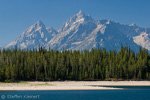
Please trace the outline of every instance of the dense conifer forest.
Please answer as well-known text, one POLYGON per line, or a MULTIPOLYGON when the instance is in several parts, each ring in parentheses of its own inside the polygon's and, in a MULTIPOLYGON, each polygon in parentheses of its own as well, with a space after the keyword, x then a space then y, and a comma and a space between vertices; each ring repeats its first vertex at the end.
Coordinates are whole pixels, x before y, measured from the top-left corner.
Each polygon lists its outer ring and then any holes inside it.
POLYGON ((105 48, 101 49, 93 49, 90 51, 85 50, 83 51, 69 51, 63 50, 65 51, 60 52, 56 50, 50 50, 52 49, 47 50, 42 48, 40 48, 37 50, 22 50, 15 48, 17 49, 11 50, 1 50, 0 53, 0 81, 6 82, 22 80, 25 81, 33 81, 37 80, 42 81, 65 80, 150 80, 150 55, 146 49, 139 49, 139 53, 135 53, 128 47, 121 47, 120 51, 118 52, 115 50, 107 52, 105 48))

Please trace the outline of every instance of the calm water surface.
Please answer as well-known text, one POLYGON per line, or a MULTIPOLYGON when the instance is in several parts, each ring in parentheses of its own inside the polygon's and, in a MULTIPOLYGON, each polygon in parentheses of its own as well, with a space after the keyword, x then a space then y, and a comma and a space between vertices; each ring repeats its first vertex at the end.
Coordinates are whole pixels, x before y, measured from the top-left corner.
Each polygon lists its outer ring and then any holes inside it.
POLYGON ((47 91, 0 91, 0 100, 150 100, 150 87, 115 87, 118 88, 125 88, 122 90, 71 90, 47 91))

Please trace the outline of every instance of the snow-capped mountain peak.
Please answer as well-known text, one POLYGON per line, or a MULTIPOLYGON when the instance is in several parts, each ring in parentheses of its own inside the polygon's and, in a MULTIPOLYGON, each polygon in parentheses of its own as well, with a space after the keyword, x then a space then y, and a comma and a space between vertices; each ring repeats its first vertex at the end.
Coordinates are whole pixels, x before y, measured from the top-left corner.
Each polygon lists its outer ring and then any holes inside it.
POLYGON ((35 26, 39 27, 44 26, 45 28, 45 26, 43 22, 39 20, 39 21, 36 22, 35 26))
POLYGON ((25 32, 22 33, 27 35, 26 36, 30 35, 37 31, 41 31, 40 32, 44 30, 45 32, 45 26, 42 21, 37 21, 34 25, 30 26, 25 32))
POLYGON ((81 10, 75 15, 81 17, 85 16, 85 13, 81 10))
POLYGON ((59 32, 64 31, 70 28, 72 28, 82 23, 89 22, 89 21, 93 21, 93 18, 91 16, 87 15, 86 16, 82 10, 80 10, 77 14, 68 19, 67 22, 62 26, 64 27, 62 27, 57 31, 59 32))
POLYGON ((85 49, 90 50, 93 48, 98 48, 98 47, 102 48, 106 48, 106 50, 112 50, 116 49, 118 52, 122 44, 124 46, 129 45, 133 51, 138 52, 140 46, 149 50, 150 52, 150 28, 142 28, 138 26, 135 24, 127 25, 114 22, 116 21, 109 20, 103 19, 105 20, 93 20, 91 16, 87 15, 81 10, 78 13, 68 19, 64 25, 57 31, 51 27, 46 28, 42 21, 39 21, 34 24, 24 31, 16 40, 5 46, 5 48, 13 48, 16 46, 21 49, 26 48, 30 49, 37 48, 40 46, 45 47, 46 49, 50 48, 52 49, 56 49, 61 51, 65 49, 70 50, 83 50, 85 49))
POLYGON ((77 14, 72 17, 71 19, 76 19, 76 22, 81 22, 79 21, 83 22, 84 20, 84 22, 89 21, 93 21, 93 18, 89 15, 85 15, 85 14, 81 9, 77 14))
POLYGON ((45 26, 42 21, 37 21, 36 23, 32 25, 27 29, 14 41, 4 47, 5 48, 14 48, 16 46, 19 48, 24 49, 26 48, 31 49, 36 48, 40 45, 41 46, 45 46, 43 45, 53 37, 51 33, 50 35, 48 31, 47 31, 45 26))

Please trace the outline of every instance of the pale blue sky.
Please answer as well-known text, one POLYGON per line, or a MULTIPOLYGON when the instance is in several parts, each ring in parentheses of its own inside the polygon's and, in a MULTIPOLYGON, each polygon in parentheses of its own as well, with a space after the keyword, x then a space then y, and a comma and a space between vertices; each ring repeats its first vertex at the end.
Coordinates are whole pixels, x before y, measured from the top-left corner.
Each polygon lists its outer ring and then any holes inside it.
POLYGON ((95 19, 104 19, 113 20, 117 22, 119 22, 123 24, 130 24, 134 22, 135 23, 139 26, 144 27, 150 27, 150 0, 0 0, 0 47, 1 47, 9 43, 14 40, 24 31, 30 26, 35 23, 37 22, 35 21, 41 20, 47 27, 49 26, 54 28, 57 29, 63 25, 66 21, 69 18, 77 13, 81 8, 85 14, 89 14, 95 19))

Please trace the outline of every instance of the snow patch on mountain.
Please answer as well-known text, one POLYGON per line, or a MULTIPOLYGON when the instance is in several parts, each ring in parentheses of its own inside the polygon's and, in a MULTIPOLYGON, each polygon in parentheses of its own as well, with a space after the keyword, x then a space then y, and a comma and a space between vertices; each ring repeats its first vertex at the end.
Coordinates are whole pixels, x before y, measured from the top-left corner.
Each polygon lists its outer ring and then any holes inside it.
POLYGON ((56 30, 51 27, 47 27, 46 30, 51 34, 52 34, 53 37, 57 35, 58 33, 56 30))
POLYGON ((149 50, 150 52, 150 34, 146 33, 147 32, 142 32, 140 35, 133 37, 133 41, 137 44, 144 48, 149 50))
POLYGON ((3 48, 9 48, 11 46, 16 45, 17 41, 14 41, 10 43, 3 48))

